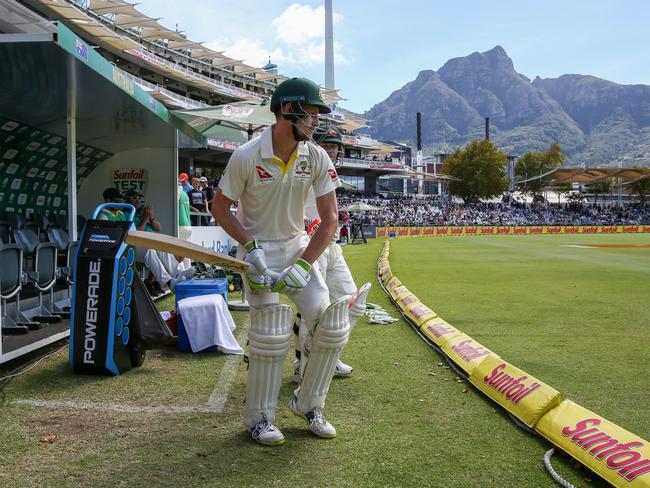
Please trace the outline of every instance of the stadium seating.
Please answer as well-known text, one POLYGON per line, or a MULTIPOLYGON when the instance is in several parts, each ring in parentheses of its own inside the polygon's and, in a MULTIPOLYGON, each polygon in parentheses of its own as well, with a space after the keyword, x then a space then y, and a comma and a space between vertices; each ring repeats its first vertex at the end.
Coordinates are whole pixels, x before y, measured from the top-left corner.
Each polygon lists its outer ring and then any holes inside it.
POLYGON ((0 298, 2 301, 2 333, 15 335, 27 333, 29 329, 28 325, 30 321, 20 313, 20 292, 22 288, 22 278, 23 274, 22 270, 23 256, 22 249, 16 244, 4 244, 0 246, 0 298), (16 299, 16 305, 13 313, 9 313, 7 304, 8 300, 15 297, 16 299))
POLYGON ((31 262, 31 267, 25 267, 28 269, 27 273, 28 281, 34 284, 39 296, 39 307, 33 318, 40 322, 57 322, 61 320, 61 316, 52 313, 53 306, 54 302, 53 297, 53 288, 56 282, 57 276, 57 260, 58 252, 54 243, 41 243, 38 238, 35 232, 29 229, 14 229, 14 235, 15 241, 22 249, 26 262, 31 262), (44 305, 43 296, 44 292, 48 292, 49 300, 48 306, 44 305))

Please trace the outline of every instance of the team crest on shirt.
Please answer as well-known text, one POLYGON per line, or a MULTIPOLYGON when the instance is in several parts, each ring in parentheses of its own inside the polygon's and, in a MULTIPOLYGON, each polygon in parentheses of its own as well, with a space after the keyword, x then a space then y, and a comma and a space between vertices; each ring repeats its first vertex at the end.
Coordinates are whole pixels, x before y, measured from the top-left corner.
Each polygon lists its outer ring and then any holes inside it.
POLYGON ((260 165, 256 165, 256 169, 258 177, 261 182, 268 182, 273 181, 274 177, 260 165))
POLYGON ((304 159, 299 161, 296 165, 295 176, 297 178, 311 178, 311 164, 309 160, 304 159))

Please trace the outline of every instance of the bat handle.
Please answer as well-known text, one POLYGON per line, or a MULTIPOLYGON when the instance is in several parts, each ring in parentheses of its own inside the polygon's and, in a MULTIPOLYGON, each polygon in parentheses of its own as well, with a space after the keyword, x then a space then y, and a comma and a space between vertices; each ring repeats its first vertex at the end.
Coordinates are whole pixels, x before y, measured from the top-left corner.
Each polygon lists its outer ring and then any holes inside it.
POLYGON ((270 270, 272 269, 267 268, 264 274, 270 277, 275 280, 280 274, 280 273, 270 270))

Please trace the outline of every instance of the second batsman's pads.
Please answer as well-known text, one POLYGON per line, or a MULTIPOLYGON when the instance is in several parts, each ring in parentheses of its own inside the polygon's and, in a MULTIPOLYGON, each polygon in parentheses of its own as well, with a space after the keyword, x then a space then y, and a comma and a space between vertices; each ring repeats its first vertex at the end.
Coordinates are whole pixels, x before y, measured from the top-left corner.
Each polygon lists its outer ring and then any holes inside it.
POLYGON ((371 283, 367 282, 359 289, 355 297, 352 301, 349 308, 349 313, 350 327, 352 331, 356 325, 357 321, 365 314, 366 304, 367 298, 371 288, 371 283))
POLYGON ((249 334, 249 365, 244 422, 247 427, 251 427, 261 420, 266 420, 274 424, 276 406, 282 378, 284 361, 289 348, 292 333, 293 309, 287 305, 274 305, 257 311, 251 314, 251 326, 249 334))
POLYGON ((318 406, 323 409, 336 364, 343 349, 348 340, 350 329, 349 322, 348 307, 351 297, 345 296, 331 304, 323 313, 315 328, 310 344, 308 357, 303 355, 302 362, 303 366, 302 379, 298 392, 297 408, 299 412, 305 413, 318 406))

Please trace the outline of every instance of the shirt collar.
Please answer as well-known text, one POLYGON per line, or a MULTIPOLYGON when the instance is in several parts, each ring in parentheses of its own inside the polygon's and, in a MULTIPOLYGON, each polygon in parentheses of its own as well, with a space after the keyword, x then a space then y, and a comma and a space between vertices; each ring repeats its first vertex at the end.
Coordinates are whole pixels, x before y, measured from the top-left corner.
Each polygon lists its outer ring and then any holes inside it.
MULTIPOLYGON (((262 133, 260 137, 261 141, 261 155, 262 159, 271 159, 275 157, 273 150, 272 141, 272 126, 268 126, 262 133)), ((299 142, 298 147, 298 156, 305 156, 309 155, 309 150, 306 142, 299 142)))

